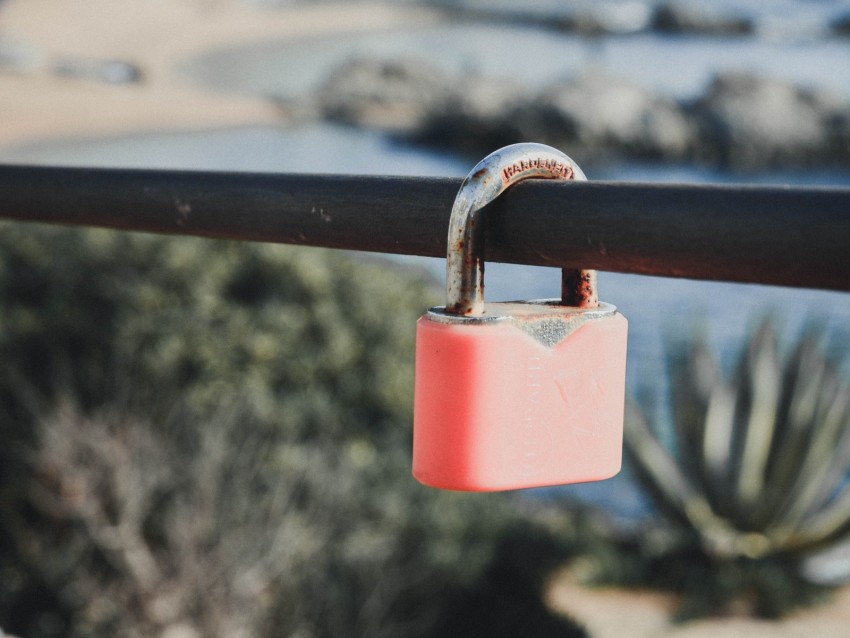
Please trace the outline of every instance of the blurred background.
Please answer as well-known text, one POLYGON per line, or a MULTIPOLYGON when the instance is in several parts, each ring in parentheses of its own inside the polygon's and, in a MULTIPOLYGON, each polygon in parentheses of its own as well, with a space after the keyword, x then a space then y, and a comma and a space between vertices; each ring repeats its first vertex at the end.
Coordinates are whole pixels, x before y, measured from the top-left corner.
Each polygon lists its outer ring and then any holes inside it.
MULTIPOLYGON (((493 635, 598 636, 721 635, 843 634, 850 619, 847 470, 850 463, 850 295, 821 291, 601 273, 599 294, 629 317, 627 464, 620 476, 605 483, 492 495, 439 494, 420 486, 408 475, 415 318, 440 301, 444 261, 5 224, 0 225, 0 629, 21 636, 452 636, 493 635)), ((507 143, 539 140, 573 156, 591 179, 850 187, 850 3, 845 0, 577 1, 410 0, 396 3, 251 0, 6 0, 0 3, 0 163, 283 172, 463 176, 482 156, 507 143)), ((487 269, 489 299, 551 297, 560 275, 550 269, 491 264, 487 269)))

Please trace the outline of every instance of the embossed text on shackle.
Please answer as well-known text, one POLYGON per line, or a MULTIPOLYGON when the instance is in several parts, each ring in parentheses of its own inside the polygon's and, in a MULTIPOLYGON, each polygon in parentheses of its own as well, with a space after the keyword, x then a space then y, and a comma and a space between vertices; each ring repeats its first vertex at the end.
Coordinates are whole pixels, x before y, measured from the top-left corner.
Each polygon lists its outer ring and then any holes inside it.
POLYGON ((536 159, 526 159, 518 161, 502 170, 502 176, 504 180, 508 180, 515 175, 522 172, 533 169, 542 169, 550 171, 554 177, 565 179, 573 179, 573 168, 569 164, 553 159, 536 158, 536 159))

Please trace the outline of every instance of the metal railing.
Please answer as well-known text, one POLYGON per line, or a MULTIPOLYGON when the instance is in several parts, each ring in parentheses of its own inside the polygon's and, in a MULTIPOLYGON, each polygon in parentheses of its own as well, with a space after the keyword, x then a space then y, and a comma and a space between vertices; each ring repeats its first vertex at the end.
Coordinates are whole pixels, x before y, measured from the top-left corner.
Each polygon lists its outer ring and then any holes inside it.
MULTIPOLYGON (((512 189, 490 207, 486 217, 487 260, 491 261, 573 268, 850 291, 850 189, 711 185, 670 185, 611 182, 568 182, 528 181, 512 189)), ((0 219, 92 226, 126 230, 295 244, 388 253, 445 257, 449 214, 461 179, 71 168, 0 165, 0 219)))

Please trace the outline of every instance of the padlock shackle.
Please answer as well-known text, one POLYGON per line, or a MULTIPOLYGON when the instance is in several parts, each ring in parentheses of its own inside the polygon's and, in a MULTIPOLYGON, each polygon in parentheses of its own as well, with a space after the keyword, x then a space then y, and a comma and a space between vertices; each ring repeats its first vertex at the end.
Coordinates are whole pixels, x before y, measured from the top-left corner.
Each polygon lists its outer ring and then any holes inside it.
MULTIPOLYGON (((484 311, 484 227, 481 210, 512 185, 527 179, 587 180, 585 174, 570 157, 549 146, 533 143, 523 143, 507 146, 490 154, 475 166, 461 185, 452 209, 447 240, 447 296, 446 313, 480 317, 484 311)), ((595 307, 598 302, 596 294, 596 271, 564 269, 562 280, 562 304, 581 307, 595 307)))

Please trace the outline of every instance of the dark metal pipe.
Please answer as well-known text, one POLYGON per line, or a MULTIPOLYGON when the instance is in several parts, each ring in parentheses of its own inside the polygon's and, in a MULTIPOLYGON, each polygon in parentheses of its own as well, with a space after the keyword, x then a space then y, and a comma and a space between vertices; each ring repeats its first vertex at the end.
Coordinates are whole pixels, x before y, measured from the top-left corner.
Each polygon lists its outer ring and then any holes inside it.
MULTIPOLYGON (((699 185, 663 185, 609 182, 566 182, 545 180, 521 183, 490 206, 486 232, 487 260, 513 263, 850 291, 850 189, 699 185)), ((79 225, 149 232, 284 243, 390 253, 445 257, 449 214, 461 179, 319 175, 293 175, 142 170, 0 166, 0 219, 79 225)))

